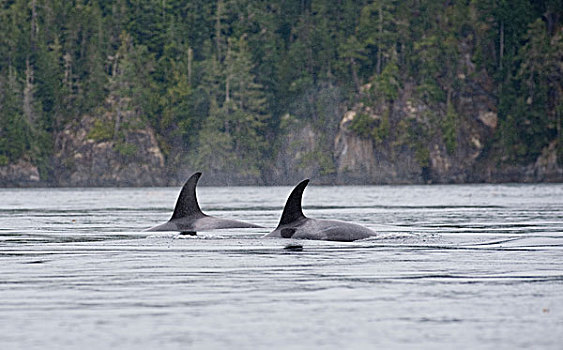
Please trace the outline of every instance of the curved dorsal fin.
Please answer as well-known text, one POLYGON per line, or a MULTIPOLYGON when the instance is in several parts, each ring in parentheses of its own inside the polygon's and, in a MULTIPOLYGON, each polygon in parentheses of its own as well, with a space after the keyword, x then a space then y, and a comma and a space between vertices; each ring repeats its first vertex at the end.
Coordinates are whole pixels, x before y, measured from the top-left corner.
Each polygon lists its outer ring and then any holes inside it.
POLYGON ((301 218, 305 218, 305 217, 302 211, 302 204, 301 206, 303 192, 305 188, 309 182, 309 179, 305 179, 296 186, 291 193, 286 203, 278 226, 285 225, 295 221, 301 218))
POLYGON ((201 172, 196 172, 187 180, 182 189, 179 195, 171 220, 190 216, 199 215, 204 215, 201 210, 198 203, 195 190, 198 181, 201 175, 201 172))

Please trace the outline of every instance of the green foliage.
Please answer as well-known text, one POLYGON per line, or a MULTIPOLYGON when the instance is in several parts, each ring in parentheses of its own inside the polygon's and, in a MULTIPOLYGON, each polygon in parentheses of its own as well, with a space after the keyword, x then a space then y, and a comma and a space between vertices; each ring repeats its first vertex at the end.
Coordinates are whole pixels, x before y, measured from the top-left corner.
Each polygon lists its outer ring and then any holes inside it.
POLYGON ((359 113, 353 119, 350 123, 349 128, 358 135, 365 138, 369 137, 374 129, 376 124, 376 120, 367 114, 359 113))
POLYGON ((336 167, 334 163, 334 161, 330 154, 327 152, 319 152, 318 156, 316 159, 319 165, 320 169, 320 174, 323 175, 327 175, 334 174, 336 171, 336 167))
MULTIPOLYGON (((480 0, 439 2, 430 0, 410 1, 385 0, 367 1, 301 1, 199 0, 77 1, 43 0, 35 2, 11 0, 0 6, 0 156, 12 162, 24 157, 38 164, 47 164, 54 142, 54 135, 70 123, 102 110, 111 114, 108 122, 96 121, 88 136, 98 141, 122 139, 122 131, 140 122, 152 126, 162 147, 172 153, 193 149, 193 164, 219 170, 238 164, 253 174, 260 173, 267 159, 274 153, 272 140, 283 128, 283 116, 289 114, 298 121, 306 120, 331 135, 335 134, 344 104, 351 106, 359 102, 376 110, 393 111, 403 89, 411 88, 416 98, 421 98, 431 110, 448 109, 440 128, 449 153, 455 152, 462 111, 455 113, 453 107, 463 95, 461 74, 479 74, 484 70, 493 78, 489 90, 498 102, 499 128, 493 139, 510 161, 531 162, 547 144, 561 137, 562 74, 560 65, 563 50, 561 2, 521 0, 507 1, 480 0), (369 92, 364 88, 368 82, 373 87, 369 92)), ((378 145, 396 135, 396 141, 416 147, 420 164, 428 162, 424 138, 404 131, 412 127, 392 113, 385 111, 379 121, 359 113, 349 127, 361 137, 372 138, 378 145)), ((124 156, 132 150, 129 146, 122 146, 124 156)), ((315 156, 330 159, 322 152, 315 156)))
POLYGON ((428 147, 420 143, 415 143, 415 158, 420 167, 425 168, 429 166, 430 162, 430 153, 428 147))
POLYGON ((318 164, 319 168, 319 173, 324 176, 327 175, 334 174, 336 170, 335 166, 334 161, 329 153, 324 152, 320 149, 315 149, 314 151, 304 154, 300 160, 298 167, 302 168, 306 168, 310 166, 310 164, 318 164))
POLYGON ((192 109, 194 109, 190 103, 192 98, 192 90, 186 70, 181 68, 181 63, 171 62, 170 71, 170 84, 165 93, 160 99, 159 103, 161 112, 161 117, 155 128, 162 133, 172 136, 170 143, 178 142, 179 143, 190 143, 194 135, 194 128, 197 128, 197 118, 194 117, 192 109))
POLYGON ((136 145, 131 143, 129 143, 122 141, 117 141, 114 146, 114 150, 116 150, 120 156, 127 158, 132 157, 137 153, 138 149, 136 145))
POLYGON ((381 120, 379 124, 372 132, 373 137, 376 143, 377 144, 381 144, 389 137, 390 131, 389 112, 390 111, 386 110, 383 115, 381 120))
POLYGON ((557 107, 563 102, 563 93, 561 86, 563 75, 559 67, 563 58, 563 35, 559 32, 550 38, 546 24, 540 18, 530 24, 527 32, 523 37, 525 43, 520 48, 516 57, 520 63, 518 71, 511 74, 502 86, 500 93, 501 98, 499 107, 500 123, 500 142, 504 150, 505 156, 511 161, 521 163, 527 163, 535 160, 549 143, 560 135, 560 115, 557 107))
POLYGON ((211 69, 207 72, 206 81, 206 89, 211 97, 211 105, 208 117, 200 133, 197 147, 198 151, 194 158, 197 165, 203 168, 211 166, 213 170, 230 170, 232 165, 246 174, 258 175, 260 171, 267 145, 265 137, 265 130, 269 116, 266 107, 266 102, 261 85, 257 83, 252 70, 253 66, 247 42, 244 37, 237 39, 233 38, 228 41, 224 59, 222 63, 212 58, 208 65, 211 69))
POLYGON ((361 113, 357 114, 354 118, 350 123, 349 128, 354 132, 361 137, 366 138, 371 138, 375 141, 376 145, 380 145, 388 138, 390 134, 390 130, 389 111, 386 110, 383 115, 380 119, 376 119, 373 117, 366 114, 361 113))
POLYGON ((194 164, 196 167, 205 171, 230 170, 235 166, 233 157, 232 146, 232 138, 229 134, 220 131, 220 126, 216 124, 219 122, 218 118, 209 118, 199 134, 199 138, 197 146, 197 152, 193 153, 194 160, 194 164))
POLYGON ((435 104, 439 102, 446 102, 446 94, 435 81, 430 80, 426 80, 416 87, 417 95, 421 97, 425 102, 431 105, 435 104))
POLYGON ((112 139, 114 135, 114 129, 112 124, 107 121, 105 121, 97 118, 94 122, 92 127, 86 136, 90 139, 92 139, 98 142, 107 141, 112 139))
POLYGON ((11 162, 15 162, 22 158, 36 158, 41 154, 42 138, 42 132, 35 128, 33 117, 33 107, 32 88, 28 87, 28 98, 27 111, 23 102, 24 100, 23 85, 13 69, 9 66, 7 78, 0 75, 0 154, 6 158, 11 162))
MULTIPOLYGON (((411 121, 407 131, 411 146, 414 151, 416 160, 420 167, 425 168, 430 165, 430 152, 428 147, 432 132, 430 129, 428 124, 424 123, 418 123, 411 121)), ((427 117, 428 119, 432 119, 431 117, 427 117)))
POLYGON ((457 147, 457 133, 456 122, 458 118, 454 109, 453 105, 450 104, 447 109, 445 120, 441 124, 442 133, 446 147, 446 149, 449 154, 453 154, 457 147))
POLYGON ((392 61, 387 64, 384 69, 382 73, 374 78, 374 82, 376 94, 382 97, 386 101, 392 102, 398 98, 400 86, 399 68, 396 62, 392 61))
POLYGON ((4 126, 2 132, 2 136, 0 143, 0 149, 2 150, 2 154, 13 162, 29 154, 31 146, 29 142, 30 140, 29 136, 30 131, 21 115, 15 115, 10 118, 4 126))

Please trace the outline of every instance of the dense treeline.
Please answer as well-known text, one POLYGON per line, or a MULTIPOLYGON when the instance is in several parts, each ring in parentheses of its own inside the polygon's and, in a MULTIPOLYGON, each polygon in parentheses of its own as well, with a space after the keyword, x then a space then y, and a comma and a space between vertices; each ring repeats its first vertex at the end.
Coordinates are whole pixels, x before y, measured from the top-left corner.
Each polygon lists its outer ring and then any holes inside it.
MULTIPOLYGON (((43 176, 48 176, 55 135, 83 115, 101 116, 110 113, 111 119, 101 117, 90 137, 120 141, 126 129, 148 124, 156 130, 161 148, 171 163, 188 151, 192 164, 202 169, 228 170, 232 165, 256 175, 276 150, 273 140, 286 114, 326 129, 338 127, 338 106, 363 100, 372 104, 392 102, 405 84, 415 85, 418 96, 428 102, 446 104, 448 112, 442 126, 446 145, 455 148, 456 111, 451 102, 466 81, 459 77, 462 45, 471 46, 471 62, 491 76, 500 126, 487 147, 499 149, 507 162, 532 162, 549 142, 561 137, 563 59, 562 2, 558 0, 473 0, 469 1, 407 0, 278 0, 262 1, 240 0, 91 0, 0 0, 0 166, 24 158, 39 166, 43 176), (371 83, 369 91, 362 87, 371 83)), ((373 138, 386 136, 371 132, 373 138)))

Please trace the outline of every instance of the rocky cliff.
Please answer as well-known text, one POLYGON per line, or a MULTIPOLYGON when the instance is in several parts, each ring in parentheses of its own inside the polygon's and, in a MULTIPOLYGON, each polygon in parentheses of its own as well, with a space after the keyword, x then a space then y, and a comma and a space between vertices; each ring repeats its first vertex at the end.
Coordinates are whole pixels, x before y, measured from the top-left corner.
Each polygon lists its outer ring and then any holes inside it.
POLYGON ((0 166, 0 187, 29 187, 45 185, 45 183, 41 181, 39 172, 37 167, 28 161, 21 160, 16 163, 0 166))
MULTIPOLYGON (((336 182, 340 184, 385 184, 420 183, 424 181, 424 175, 423 168, 416 158, 416 153, 411 147, 400 145, 392 149, 387 145, 374 141, 371 137, 361 136, 349 127, 359 115, 359 111, 351 110, 346 113, 340 123, 339 131, 334 142, 334 151, 336 167, 336 182)), ((380 116, 370 113, 367 117, 374 121, 380 121, 380 116)))
MULTIPOLYGON (((477 72, 468 57, 462 55, 458 72, 460 86, 447 93, 448 99, 440 101, 428 99, 424 91, 412 81, 402 85, 393 98, 377 98, 378 93, 372 84, 363 85, 356 103, 346 108, 339 106, 331 108, 341 114, 337 128, 296 118, 288 114, 282 118, 278 135, 272 142, 274 151, 272 160, 263 160, 265 165, 260 174, 248 173, 245 168, 234 163, 229 165, 229 171, 208 171, 202 183, 218 185, 260 185, 279 184, 292 185, 307 177, 319 184, 383 184, 497 182, 563 182, 563 169, 558 161, 558 152, 561 146, 556 139, 547 145, 534 162, 525 165, 508 163, 492 141, 499 126, 496 103, 489 77, 483 72, 477 72)), ((0 186, 143 186, 178 185, 194 171, 199 170, 190 160, 188 150, 178 150, 168 165, 159 147, 154 130, 144 122, 136 112, 116 109, 120 102, 109 98, 97 116, 84 115, 79 120, 70 123, 56 136, 51 179, 41 179, 39 169, 28 160, 0 166, 0 186)))
POLYGON ((107 116, 102 119, 84 115, 79 122, 69 125, 56 137, 55 171, 56 185, 61 186, 156 186, 168 184, 165 168, 164 158, 158 146, 154 132, 151 128, 142 125, 130 126, 121 132, 119 137, 113 137, 113 120, 107 116))
POLYGON ((476 102, 477 96, 467 105, 466 114, 457 117, 457 132, 454 136, 453 147, 449 147, 444 138, 444 132, 439 125, 446 117, 445 111, 432 109, 422 101, 414 98, 408 89, 402 91, 400 99, 394 102, 388 117, 390 121, 383 137, 374 139, 372 130, 364 136, 354 129, 355 122, 362 116, 372 121, 373 129, 381 128, 383 116, 368 107, 358 106, 345 114, 340 124, 340 129, 335 141, 335 155, 337 166, 338 183, 461 183, 469 181, 472 175, 471 170, 496 126, 496 115, 483 104, 476 102))
POLYGON ((336 136, 331 143, 323 145, 323 132, 306 123, 299 123, 287 129, 280 139, 281 144, 270 179, 271 183, 293 184, 306 177, 313 178, 316 183, 364 184, 457 183, 481 182, 563 182, 563 170, 557 160, 557 141, 551 142, 533 164, 523 165, 506 164, 499 161, 503 156, 486 149, 498 125, 497 116, 486 94, 480 95, 475 91, 458 100, 459 107, 464 113, 456 116, 457 131, 453 148, 449 149, 444 137, 444 131, 440 125, 446 117, 445 108, 441 110, 432 109, 423 102, 413 97, 408 90, 403 90, 400 99, 394 102, 387 127, 383 127, 385 117, 374 109, 360 104, 344 113, 336 136), (358 119, 366 120, 368 132, 358 130, 358 119), (379 138, 373 135, 385 128, 387 134, 379 138), (323 147, 329 148, 331 152, 319 152, 323 147))
POLYGON ((319 178, 320 169, 325 169, 321 183, 360 184, 449 183, 486 182, 563 182, 563 169, 558 162, 558 148, 562 146, 555 140, 545 147, 541 155, 531 164, 512 164, 505 160, 501 150, 494 147, 492 140, 498 131, 497 100, 494 93, 494 85, 484 70, 478 71, 471 60, 471 45, 462 42, 456 73, 459 85, 442 92, 447 97, 442 100, 427 98, 428 92, 414 82, 408 82, 400 87, 393 98, 376 98, 381 93, 371 83, 363 86, 358 98, 359 102, 351 106, 342 116, 337 133, 333 140, 323 139, 323 131, 307 123, 288 129, 282 134, 283 146, 278 154, 276 180, 291 179, 295 182, 304 177, 319 178), (318 149, 328 150, 321 161, 318 155, 318 149))

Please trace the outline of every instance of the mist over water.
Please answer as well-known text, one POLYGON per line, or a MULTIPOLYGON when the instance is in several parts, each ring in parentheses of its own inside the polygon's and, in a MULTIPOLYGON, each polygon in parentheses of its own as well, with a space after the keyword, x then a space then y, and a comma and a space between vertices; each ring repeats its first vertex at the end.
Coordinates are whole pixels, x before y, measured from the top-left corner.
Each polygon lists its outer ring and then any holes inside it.
POLYGON ((0 349, 80 349, 291 348, 405 348, 560 349, 563 338, 563 184, 537 185, 490 185, 307 187, 302 206, 307 217, 344 220, 364 225, 379 233, 379 237, 353 242, 298 241, 260 238, 276 227, 291 187, 198 187, 199 204, 206 214, 261 224, 267 229, 239 229, 202 232, 193 237, 164 232, 141 232, 146 228, 169 220, 180 188, 42 189, 0 189, 0 349), (303 244, 303 252, 283 249, 288 243, 303 244))

